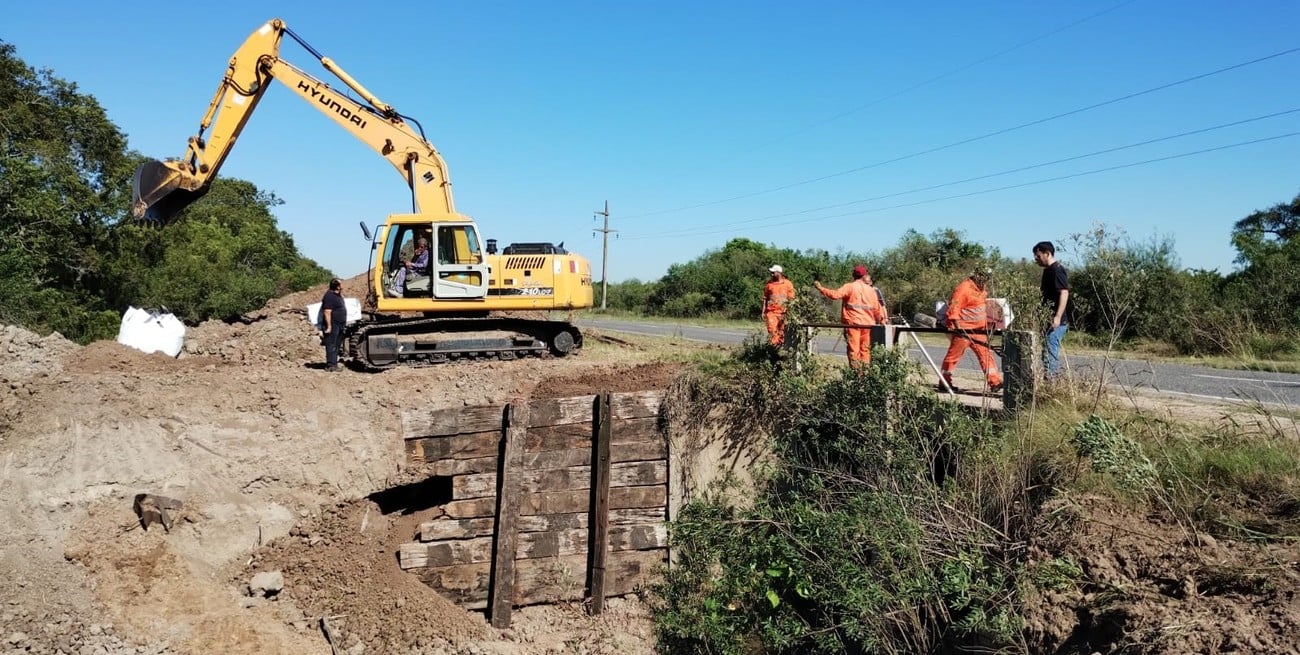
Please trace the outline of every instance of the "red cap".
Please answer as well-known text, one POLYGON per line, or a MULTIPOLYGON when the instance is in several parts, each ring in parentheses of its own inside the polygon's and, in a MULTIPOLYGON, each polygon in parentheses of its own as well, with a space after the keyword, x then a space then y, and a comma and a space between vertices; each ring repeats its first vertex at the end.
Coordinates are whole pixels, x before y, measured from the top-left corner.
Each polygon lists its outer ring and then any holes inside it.
POLYGON ((867 269, 862 265, 858 265, 853 268, 852 274, 854 278, 864 278, 867 274, 867 269))

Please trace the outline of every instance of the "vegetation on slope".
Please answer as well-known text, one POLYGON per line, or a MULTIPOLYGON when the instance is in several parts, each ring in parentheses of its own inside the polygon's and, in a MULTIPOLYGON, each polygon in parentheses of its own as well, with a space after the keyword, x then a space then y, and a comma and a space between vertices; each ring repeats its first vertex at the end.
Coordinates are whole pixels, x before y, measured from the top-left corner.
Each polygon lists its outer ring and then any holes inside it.
POLYGON ((748 435, 755 424, 765 427, 772 456, 747 504, 732 502, 725 487, 685 507, 670 528, 677 561, 653 596, 663 652, 740 653, 913 653, 987 649, 1038 650, 1027 635, 1023 604, 1028 593, 1097 586, 1071 557, 1030 557, 1062 499, 1098 494, 1153 520, 1179 526, 1189 534, 1261 542, 1284 542, 1300 536, 1300 448, 1287 428, 1267 429, 1271 423, 1179 423, 1080 395, 1075 388, 1055 387, 1021 416, 998 419, 941 399, 910 380, 913 366, 895 352, 877 349, 868 372, 811 364, 796 374, 769 347, 752 343, 730 357, 707 363, 691 384, 691 396, 703 404, 719 404, 746 418, 736 429, 748 435))

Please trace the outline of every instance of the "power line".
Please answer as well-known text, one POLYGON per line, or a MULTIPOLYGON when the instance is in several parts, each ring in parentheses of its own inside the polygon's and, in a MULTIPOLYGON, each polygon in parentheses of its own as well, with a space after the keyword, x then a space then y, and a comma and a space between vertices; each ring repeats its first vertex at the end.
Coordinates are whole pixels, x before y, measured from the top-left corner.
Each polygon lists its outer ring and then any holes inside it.
MULTIPOLYGON (((910 207, 1037 185, 1161 162, 1288 138, 1300 135, 1298 131, 1219 146, 1134 162, 1004 186, 883 207, 826 216, 768 224, 761 227, 767 228, 814 222, 910 207)), ((684 236, 698 236, 728 232, 731 230, 712 230, 678 234, 645 236, 630 236, 626 239, 641 239, 666 238, 684 236)))
MULTIPOLYGON (((839 208, 957 185, 1016 173, 1139 147, 1228 128, 1268 119, 1300 112, 1300 108, 1290 109, 1197 129, 1082 154, 971 177, 841 203, 719 224, 712 226, 716 228, 733 227, 756 224, 773 219, 799 215, 839 208)), ((662 236, 686 234, 691 234, 697 227, 663 233, 662 236)), ((661 235, 657 234, 644 234, 633 238, 649 238, 661 235)))
POLYGON ((1061 27, 1029 39, 965 65, 953 69, 918 83, 830 117, 790 133, 777 137, 777 140, 796 135, 832 122, 947 78, 1065 31, 1086 22, 1112 12, 1137 0, 1127 0, 1109 8, 1082 18, 1061 27))
MULTIPOLYGON (((1137 0, 1125 0, 1108 8, 1076 20, 1068 24, 1036 36, 925 80, 844 111, 765 141, 763 145, 745 151, 735 156, 753 153, 772 143, 786 139, 834 122, 851 115, 935 83, 1038 42, 1131 4, 1137 0)), ((633 218, 651 214, 640 214, 633 218)))
POLYGON ((1068 111, 1059 113, 1027 122, 908 154, 837 172, 726 198, 692 205, 640 214, 625 218, 637 218, 707 207, 784 190, 839 177, 938 152, 1064 118, 1196 81, 1280 57, 1300 51, 1299 46, 1250 60, 1106 100, 1068 111))

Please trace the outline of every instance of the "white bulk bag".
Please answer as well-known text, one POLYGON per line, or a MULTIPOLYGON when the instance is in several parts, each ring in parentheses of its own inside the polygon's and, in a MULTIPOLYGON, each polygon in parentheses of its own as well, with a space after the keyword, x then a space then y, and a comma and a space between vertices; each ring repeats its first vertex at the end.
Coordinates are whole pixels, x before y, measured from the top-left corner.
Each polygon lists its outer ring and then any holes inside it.
MULTIPOLYGON (((344 301, 347 312, 347 323, 352 323, 361 318, 361 303, 359 298, 345 297, 344 301)), ((323 303, 317 302, 308 305, 306 309, 308 322, 317 329, 323 329, 323 325, 320 320, 320 310, 323 303)))
POLYGON ((146 353, 161 352, 175 358, 182 351, 186 326, 170 313, 153 312, 131 306, 124 314, 117 339, 118 342, 146 353))
MULTIPOLYGON (((1009 328, 1014 318, 1014 314, 1006 298, 988 298, 986 302, 986 316, 994 329, 1004 330, 1009 328)), ((947 301, 938 301, 935 306, 937 325, 941 327, 946 324, 947 301)))

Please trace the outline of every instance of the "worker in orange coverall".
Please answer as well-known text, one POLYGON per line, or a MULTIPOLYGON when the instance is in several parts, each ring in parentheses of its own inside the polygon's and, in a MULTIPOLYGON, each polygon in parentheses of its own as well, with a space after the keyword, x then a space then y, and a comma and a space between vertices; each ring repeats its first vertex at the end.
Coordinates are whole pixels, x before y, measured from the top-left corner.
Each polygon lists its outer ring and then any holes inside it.
MULTIPOLYGON (((824 297, 842 300, 841 322, 848 325, 870 326, 887 322, 887 316, 875 288, 867 282, 867 272, 865 266, 859 265, 852 270, 853 280, 837 289, 829 289, 822 286, 819 281, 814 281, 814 285, 824 297)), ((857 367, 869 364, 870 358, 870 329, 866 327, 845 328, 845 336, 850 366, 857 367)))
POLYGON ((782 344, 784 339, 787 304, 795 298, 795 290, 791 281, 784 276, 782 265, 772 265, 769 270, 771 277, 764 287, 763 314, 771 345, 778 346, 782 344))
POLYGON ((989 343, 989 324, 987 314, 987 294, 986 287, 990 274, 989 270, 978 270, 957 286, 947 306, 946 315, 946 327, 951 332, 949 348, 942 364, 942 374, 949 387, 956 389, 952 384, 952 373, 968 347, 974 351, 991 390, 996 391, 1002 389, 1003 381, 989 343))

